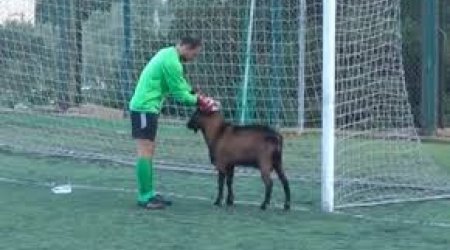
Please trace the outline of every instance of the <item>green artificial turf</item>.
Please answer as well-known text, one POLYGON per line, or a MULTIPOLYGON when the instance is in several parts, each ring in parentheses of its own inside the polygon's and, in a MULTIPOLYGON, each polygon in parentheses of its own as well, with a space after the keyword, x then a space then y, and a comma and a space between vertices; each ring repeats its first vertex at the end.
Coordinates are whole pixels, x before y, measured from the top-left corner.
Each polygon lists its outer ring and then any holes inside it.
MULTIPOLYGON (((284 161, 292 186, 293 211, 287 213, 274 207, 262 213, 257 206, 263 195, 263 186, 255 171, 256 177, 237 176, 235 182, 235 195, 239 203, 233 208, 217 208, 211 205, 216 191, 216 181, 213 175, 158 170, 157 175, 158 190, 173 198, 176 205, 164 211, 145 211, 135 207, 135 192, 134 170, 132 165, 81 158, 97 154, 131 163, 134 159, 134 146, 129 137, 127 120, 112 121, 88 118, 62 117, 50 115, 2 113, 0 121, 0 141, 10 146, 0 147, 0 249, 200 249, 321 249, 409 249, 450 249, 450 200, 440 200, 338 210, 335 214, 320 213, 320 183, 316 181, 320 173, 320 139, 317 135, 287 136, 285 140, 284 161), (66 195, 51 194, 49 185, 71 182, 74 187, 73 193, 66 195), (68 149, 74 157, 53 157, 23 152, 32 151, 47 153, 59 148, 68 149)), ((412 142, 400 142, 392 147, 393 141, 352 139, 337 142, 337 155, 346 155, 347 161, 339 163, 344 166, 338 174, 354 178, 359 174, 374 176, 385 173, 395 173, 395 169, 383 162, 392 162, 394 166, 402 166, 404 172, 399 174, 407 176, 409 163, 412 171, 422 167, 429 177, 412 173, 411 177, 436 180, 436 186, 450 171, 450 144, 423 143, 419 151, 436 162, 439 169, 415 161, 416 157, 408 151, 412 142), (385 154, 391 147, 400 151, 385 154)), ((208 165, 208 156, 200 135, 188 131, 182 126, 163 122, 159 129, 157 154, 160 168, 163 162, 172 161, 181 169, 192 170, 192 163, 208 165)), ((337 199, 352 192, 353 198, 380 197, 405 191, 366 185, 350 185, 337 192, 337 199)), ((284 198, 280 183, 276 181, 274 187, 273 204, 281 204, 284 198)), ((415 193, 423 190, 410 189, 415 193)))
MULTIPOLYGON (((0 151, 0 170, 2 174, 24 178, 20 184, 0 181, 0 249, 65 249, 69 250, 90 249, 268 249, 348 249, 400 249, 417 250, 447 249, 450 244, 450 219, 448 211, 449 204, 445 201, 403 204, 361 209, 357 211, 343 210, 344 214, 326 214, 319 212, 317 205, 303 201, 297 203, 297 210, 286 212, 273 207, 267 211, 261 212, 256 205, 237 204, 234 208, 218 208, 211 205, 215 190, 213 177, 208 175, 196 175, 159 171, 159 182, 164 182, 162 190, 174 190, 183 195, 171 197, 175 202, 174 206, 163 211, 147 211, 137 208, 133 191, 133 169, 100 161, 96 162, 56 157, 48 157, 0 151), (33 180, 62 181, 68 176, 75 182, 84 184, 67 195, 52 194, 49 188, 33 180), (123 190, 95 190, 99 186, 127 187, 123 190), (365 214, 365 218, 357 218, 355 214, 365 214), (419 217, 423 215, 435 215, 432 218, 419 217), (194 198, 198 196, 207 197, 203 199, 194 198)), ((258 201, 262 188, 258 181, 241 176, 237 182, 237 199, 247 198, 258 201)), ((294 188, 294 193, 312 192, 294 188)), ((276 192, 275 196, 282 197, 281 192, 276 192)), ((295 195, 296 199, 302 199, 302 195, 295 195)))

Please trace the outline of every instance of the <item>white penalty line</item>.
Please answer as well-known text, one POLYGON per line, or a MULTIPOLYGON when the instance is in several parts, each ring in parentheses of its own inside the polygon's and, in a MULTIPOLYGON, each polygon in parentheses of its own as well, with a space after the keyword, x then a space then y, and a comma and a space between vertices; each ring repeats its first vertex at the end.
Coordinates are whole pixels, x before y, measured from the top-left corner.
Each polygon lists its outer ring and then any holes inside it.
MULTIPOLYGON (((370 216, 361 214, 348 213, 344 211, 336 211, 331 214, 345 216, 350 218, 359 219, 367 221, 374 222, 399 223, 409 225, 418 225, 431 227, 446 228, 450 228, 450 223, 440 222, 429 222, 416 220, 398 219, 394 219, 375 217, 370 216)), ((135 193, 137 191, 135 189, 107 187, 88 185, 70 184, 73 189, 96 191, 113 192, 135 193)), ((0 182, 7 183, 23 185, 27 185, 31 184, 37 186, 50 188, 54 186, 54 183, 46 182, 41 182, 27 181, 3 177, 0 177, 0 182)), ((184 195, 179 194, 172 192, 164 192, 167 196, 185 199, 203 201, 208 202, 212 199, 207 197, 202 196, 184 195)), ((257 202, 239 200, 234 202, 237 204, 253 206, 258 206, 261 205, 257 202)), ((305 207, 296 206, 292 206, 291 210, 295 211, 306 212, 313 212, 313 210, 305 207)), ((283 204, 274 204, 273 207, 279 208, 283 208, 283 204)))
MULTIPOLYGON (((107 187, 88 185, 72 184, 71 182, 70 186, 74 189, 95 191, 114 192, 135 193, 138 191, 134 189, 124 188, 107 187)), ((27 181, 15 179, 0 177, 0 182, 16 184, 23 185, 27 185, 31 184, 36 186, 45 187, 49 188, 54 187, 54 183, 48 182, 41 182, 27 181)), ((186 199, 204 201, 208 202, 212 199, 204 196, 184 195, 178 194, 174 192, 164 192, 164 196, 165 195, 172 197, 186 199)), ((251 201, 241 200, 237 200, 233 203, 237 204, 253 206, 260 206, 260 203, 251 201)), ((294 206, 290 210, 297 211, 310 211, 310 209, 304 207, 294 206)), ((271 204, 272 207, 283 208, 283 204, 271 204)))

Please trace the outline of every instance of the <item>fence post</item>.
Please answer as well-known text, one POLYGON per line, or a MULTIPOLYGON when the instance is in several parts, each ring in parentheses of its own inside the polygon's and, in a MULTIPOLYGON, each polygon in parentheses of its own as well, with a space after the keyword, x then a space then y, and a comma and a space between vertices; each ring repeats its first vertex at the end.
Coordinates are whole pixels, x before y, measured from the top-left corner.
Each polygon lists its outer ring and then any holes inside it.
POLYGON ((438 92, 439 79, 438 60, 438 7, 439 5, 438 0, 422 0, 422 42, 423 46, 422 51, 422 99, 421 101, 422 127, 424 135, 431 135, 435 134, 437 127, 438 92))
POLYGON ((82 24, 83 12, 83 0, 74 0, 75 16, 75 45, 76 49, 75 58, 75 92, 74 102, 78 105, 82 103, 82 90, 81 92, 82 84, 82 73, 83 51, 82 40, 83 40, 82 36, 83 30, 82 24))
POLYGON ((439 30, 439 57, 438 61, 439 65, 438 69, 439 71, 439 88, 438 117, 438 128, 445 128, 446 124, 445 115, 445 106, 446 84, 445 69, 446 67, 444 58, 446 54, 446 49, 447 37, 445 27, 446 14, 445 9, 445 5, 444 1, 439 1, 439 25, 438 23, 439 30))
POLYGON ((123 0, 122 5, 123 25, 123 29, 122 54, 120 62, 121 67, 120 72, 121 94, 122 98, 123 112, 123 116, 127 118, 128 112, 128 104, 130 95, 131 69, 132 56, 131 49, 131 17, 130 0, 123 0))
POLYGON ((69 44, 68 42, 69 38, 70 24, 70 0, 62 0, 57 2, 58 14, 58 18, 57 20, 59 28, 58 50, 58 73, 59 75, 57 93, 58 91, 58 106, 61 111, 65 112, 69 108, 70 102, 69 94, 70 68, 69 44))
POLYGON ((271 14, 271 30, 272 42, 271 65, 271 74, 269 90, 270 90, 270 104, 271 106, 269 110, 270 112, 269 118, 270 124, 277 127, 281 126, 280 122, 280 118, 279 114, 282 112, 281 107, 282 98, 281 97, 281 75, 282 73, 280 69, 283 64, 283 50, 282 37, 283 33, 282 20, 282 10, 281 1, 277 0, 271 0, 271 6, 270 10, 271 14))
POLYGON ((245 124, 248 118, 248 93, 250 77, 251 59, 251 49, 252 45, 254 13, 255 8, 256 0, 250 0, 250 10, 248 22, 247 33, 246 44, 245 61, 244 76, 242 88, 242 93, 240 101, 241 102, 240 119, 240 124, 245 124))
POLYGON ((303 132, 304 128, 305 120, 305 85, 306 87, 305 78, 305 62, 306 54, 305 56, 306 46, 306 17, 307 11, 306 0, 300 0, 299 5, 300 5, 299 22, 299 33, 298 37, 299 49, 298 47, 299 53, 299 59, 298 64, 299 62, 298 77, 298 89, 297 93, 298 107, 298 114, 297 127, 299 128, 299 132, 303 132))

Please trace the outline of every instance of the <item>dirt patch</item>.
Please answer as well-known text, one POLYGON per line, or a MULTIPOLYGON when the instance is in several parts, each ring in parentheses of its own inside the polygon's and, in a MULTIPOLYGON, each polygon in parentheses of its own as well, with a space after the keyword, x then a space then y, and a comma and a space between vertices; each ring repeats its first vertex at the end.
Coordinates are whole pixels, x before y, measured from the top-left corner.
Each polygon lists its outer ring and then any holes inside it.
POLYGON ((113 119, 111 120, 123 119, 123 110, 119 109, 110 108, 102 106, 91 104, 86 104, 76 107, 71 107, 64 113, 67 115, 71 116, 88 117, 106 119, 113 119))
POLYGON ((439 137, 443 137, 450 138, 450 128, 447 128, 443 129, 439 129, 437 132, 437 136, 439 137))

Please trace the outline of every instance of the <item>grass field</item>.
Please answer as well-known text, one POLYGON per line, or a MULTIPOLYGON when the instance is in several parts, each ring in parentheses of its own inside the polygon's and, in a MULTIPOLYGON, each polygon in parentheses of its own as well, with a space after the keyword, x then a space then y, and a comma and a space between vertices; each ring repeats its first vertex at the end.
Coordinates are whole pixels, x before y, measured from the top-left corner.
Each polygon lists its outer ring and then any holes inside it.
MULTIPOLYGON (((211 205, 216 190, 215 177, 208 174, 191 173, 159 170, 157 176, 159 190, 171 196, 175 202, 174 206, 164 211, 144 211, 135 207, 134 180, 134 170, 130 165, 75 157, 52 157, 40 154, 23 153, 21 149, 0 148, 0 249, 225 249, 384 249, 450 249, 450 200, 398 204, 365 208, 344 209, 332 215, 319 212, 320 185, 312 180, 291 180, 294 210, 287 213, 275 207, 265 212, 260 212, 257 206, 262 199, 263 187, 259 178, 240 175, 235 179, 236 199, 240 201, 234 208, 216 208, 211 205), (75 186, 71 195, 55 195, 50 192, 50 186, 54 183, 64 183, 69 181, 75 186)), ((0 141, 31 147, 29 151, 39 151, 44 148, 70 148, 75 155, 88 151, 111 156, 117 154, 126 161, 128 155, 132 156, 133 147, 127 135, 127 122, 51 116, 38 116, 28 117, 24 114, 3 114, 0 123, 0 141)), ((207 156, 199 136, 172 126, 162 126, 160 132, 162 150, 158 151, 161 160, 172 158, 190 163, 207 161, 207 156)), ((285 156, 289 173, 301 172, 312 175, 317 170, 318 140, 317 136, 303 136, 299 138, 287 138, 288 147, 285 156), (302 164, 293 164, 296 159, 302 159, 302 164)), ((421 146, 421 151, 431 157, 441 168, 442 173, 450 172, 449 144, 426 143, 421 146)), ((273 196, 275 205, 283 201, 283 194, 277 180, 273 196)), ((366 145, 363 141, 347 144, 354 147, 366 145)), ((372 164, 377 165, 377 158, 371 158, 372 164)))
MULTIPOLYGON (((273 208, 264 212, 259 211, 257 206, 240 204, 233 208, 216 208, 211 205, 211 200, 201 200, 193 198, 172 197, 175 202, 174 206, 164 211, 145 211, 137 208, 134 204, 134 194, 124 190, 97 190, 87 187, 75 188, 71 195, 56 195, 51 193, 49 188, 31 183, 14 183, 0 182, 0 235, 0 249, 65 249, 70 250, 91 249, 312 249, 324 250, 329 249, 381 249, 385 250, 398 249, 419 250, 448 249, 450 242, 450 227, 416 222, 377 220, 373 210, 371 219, 362 219, 349 214, 325 215, 314 209, 286 212, 273 208)), ((43 170, 40 174, 44 175, 54 167, 79 179, 85 178, 92 182, 108 180, 111 185, 115 182, 131 181, 132 169, 120 167, 103 167, 103 162, 76 161, 70 158, 53 158, 19 154, 2 151, 0 155, 1 159, 1 172, 13 169, 28 169, 32 166, 43 170)), ((171 182, 175 188, 192 190, 192 197, 200 192, 186 175, 182 182, 172 174, 164 172, 159 174, 166 178, 176 178, 171 182)), ((398 214, 404 210, 426 205, 426 203, 383 208, 388 212, 398 214)), ((242 191, 244 185, 241 180, 236 182, 242 191)), ((203 180, 212 183, 210 176, 205 176, 203 180)), ((214 189, 201 191, 213 195, 214 189)))

